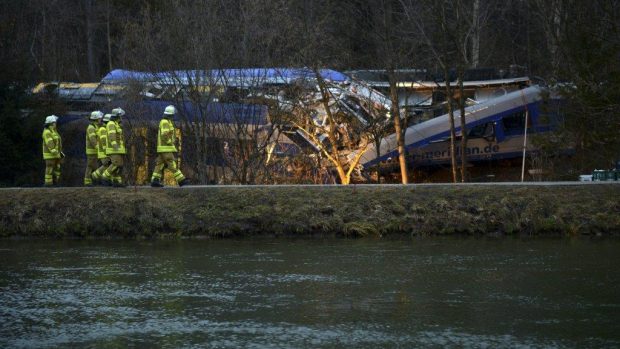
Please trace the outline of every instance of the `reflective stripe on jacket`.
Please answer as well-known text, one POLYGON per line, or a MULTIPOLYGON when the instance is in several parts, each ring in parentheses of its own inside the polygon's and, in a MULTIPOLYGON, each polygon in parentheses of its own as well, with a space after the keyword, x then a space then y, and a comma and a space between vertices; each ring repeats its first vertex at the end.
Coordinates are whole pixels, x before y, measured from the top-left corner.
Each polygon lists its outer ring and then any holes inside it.
POLYGON ((97 135, 96 128, 95 124, 92 123, 88 125, 86 132, 86 138, 85 142, 86 146, 85 151, 87 155, 97 155, 97 135))
POLYGON ((117 121, 109 121, 106 126, 107 135, 106 155, 117 154, 126 154, 125 144, 122 129, 120 125, 117 121))
POLYGON ((56 130, 46 127, 43 132, 42 137, 43 141, 42 145, 43 153, 43 157, 45 160, 50 159, 56 159, 61 158, 62 147, 62 143, 61 138, 59 134, 56 130))
POLYGON ((99 127, 97 131, 98 143, 97 151, 98 159, 102 159, 107 157, 106 153, 107 139, 107 133, 106 126, 103 125, 99 127))
POLYGON ((160 121, 158 133, 157 148, 157 153, 177 152, 175 144, 176 138, 174 125, 172 121, 168 119, 164 118, 160 121))

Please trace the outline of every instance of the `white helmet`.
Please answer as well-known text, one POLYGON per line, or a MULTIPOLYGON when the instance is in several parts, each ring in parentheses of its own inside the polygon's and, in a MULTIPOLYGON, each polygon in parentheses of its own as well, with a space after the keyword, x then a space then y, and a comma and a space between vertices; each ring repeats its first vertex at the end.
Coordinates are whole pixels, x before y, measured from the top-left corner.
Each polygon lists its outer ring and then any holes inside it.
POLYGON ((108 122, 110 119, 112 115, 110 114, 105 114, 103 117, 103 121, 106 122, 108 122))
POLYGON ((113 108, 111 112, 112 116, 118 116, 120 117, 125 115, 125 111, 121 108, 113 108))
POLYGON ((168 105, 165 109, 164 114, 167 115, 174 115, 176 113, 176 109, 175 108, 173 105, 168 105))
POLYGON ((98 120, 102 118, 103 117, 103 113, 102 112, 97 110, 92 112, 89 118, 91 120, 98 120))
POLYGON ((54 123, 56 123, 58 119, 58 117, 54 115, 51 115, 46 117, 45 122, 46 125, 54 123))

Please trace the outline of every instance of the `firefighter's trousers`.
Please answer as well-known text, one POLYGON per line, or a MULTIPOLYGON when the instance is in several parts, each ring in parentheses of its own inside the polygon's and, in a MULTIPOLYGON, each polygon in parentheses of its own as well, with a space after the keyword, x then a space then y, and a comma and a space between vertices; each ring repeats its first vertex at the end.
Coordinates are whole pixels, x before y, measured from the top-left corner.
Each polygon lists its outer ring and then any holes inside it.
POLYGON ((103 173, 103 177, 115 183, 122 183, 121 171, 123 166, 123 159, 124 155, 118 154, 112 154, 109 156, 111 163, 103 173))
POLYGON ((111 180, 108 178, 104 177, 104 173, 105 171, 109 166, 111 162, 110 158, 108 157, 104 157, 106 158, 100 158, 101 166, 94 171, 92 175, 93 179, 99 180, 104 179, 111 180))
POLYGON ((178 183, 185 179, 185 177, 182 172, 178 168, 175 160, 174 153, 169 152, 165 153, 159 153, 156 160, 156 164, 151 178, 151 182, 156 181, 160 181, 162 178, 164 169, 167 169, 172 172, 175 179, 178 183))
POLYGON ((49 159, 45 160, 46 167, 45 170, 44 184, 49 185, 58 184, 61 171, 60 164, 61 166, 61 159, 60 158, 56 159, 49 159))
POLYGON ((84 185, 92 185, 92 179, 97 177, 94 174, 97 168, 97 155, 87 155, 86 167, 84 175, 84 185))

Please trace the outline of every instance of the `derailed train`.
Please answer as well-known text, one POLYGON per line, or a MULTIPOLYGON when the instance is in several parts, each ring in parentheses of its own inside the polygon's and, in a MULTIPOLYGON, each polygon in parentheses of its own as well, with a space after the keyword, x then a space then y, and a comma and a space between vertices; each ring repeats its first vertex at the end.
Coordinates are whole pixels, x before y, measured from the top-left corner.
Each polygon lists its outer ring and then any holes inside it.
MULTIPOLYGON (((267 148, 277 154, 285 156, 303 150, 315 152, 331 145, 324 141, 330 128, 325 127, 327 115, 325 105, 333 112, 348 116, 343 123, 355 124, 348 132, 354 132, 374 123, 385 129, 380 143, 365 141, 349 142, 341 152, 350 161, 361 153, 360 167, 367 170, 397 157, 395 134, 390 131, 389 113, 392 102, 372 83, 329 69, 318 70, 285 68, 264 69, 232 69, 180 71, 148 73, 114 69, 98 83, 79 84, 65 83, 42 83, 34 89, 35 93, 50 92, 67 102, 71 110, 64 119, 74 121, 89 111, 118 104, 137 114, 157 119, 165 106, 171 102, 176 105, 185 121, 206 123, 225 131, 219 133, 220 137, 232 137, 241 128, 253 135, 262 133, 274 145, 267 148), (305 112, 313 127, 305 128, 292 121, 291 115, 302 104, 305 112), (326 94, 329 99, 327 105, 321 101, 326 94), (322 84, 324 95, 318 85, 322 84)), ((529 78, 498 82, 500 93, 469 100, 470 105, 466 110, 466 128, 469 140, 466 150, 457 149, 457 153, 464 151, 472 163, 521 157, 524 151, 535 151, 532 141, 523 142, 525 135, 550 132, 557 123, 557 99, 542 98, 544 88, 529 85, 529 78)), ((404 133, 409 162, 416 168, 443 165, 450 161, 448 115, 444 114, 424 120, 413 121, 404 133)), ((455 111, 457 133, 460 137, 459 111, 455 111)), ((493 82, 481 81, 479 86, 490 86, 493 82)))

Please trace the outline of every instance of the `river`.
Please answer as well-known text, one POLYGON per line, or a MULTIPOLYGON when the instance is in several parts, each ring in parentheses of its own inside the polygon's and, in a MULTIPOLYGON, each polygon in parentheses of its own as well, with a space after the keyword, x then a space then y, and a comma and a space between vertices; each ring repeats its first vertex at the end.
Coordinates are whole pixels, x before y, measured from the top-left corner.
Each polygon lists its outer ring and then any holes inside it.
POLYGON ((357 239, 277 239, 141 241, 78 240, 0 240, 0 347, 21 348, 73 347, 107 348, 126 347, 204 348, 412 348, 576 348, 620 347, 620 239, 589 239, 503 238, 357 239))

